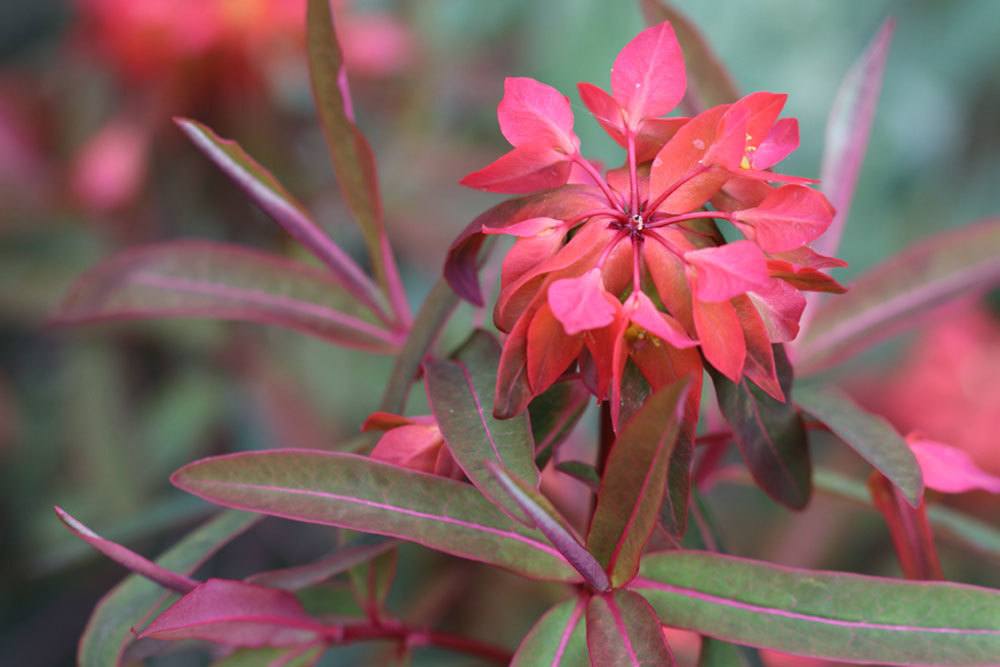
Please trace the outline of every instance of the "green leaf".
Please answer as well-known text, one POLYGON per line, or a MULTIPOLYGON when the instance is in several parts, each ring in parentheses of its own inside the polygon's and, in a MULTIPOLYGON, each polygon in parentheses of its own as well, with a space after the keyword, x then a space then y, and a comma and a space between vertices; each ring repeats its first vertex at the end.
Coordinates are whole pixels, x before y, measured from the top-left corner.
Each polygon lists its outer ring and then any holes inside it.
POLYGON ((427 363, 425 367, 425 385, 432 410, 450 451, 469 479, 484 495, 512 517, 530 524, 530 520, 516 503, 501 487, 487 467, 489 461, 505 469, 536 489, 541 478, 534 462, 534 446, 527 413, 500 421, 492 413, 497 370, 500 356, 500 346, 491 335, 483 331, 475 331, 451 360, 427 363))
POLYGON ((661 625, 654 610, 644 598, 630 590, 620 589, 611 593, 593 596, 587 606, 586 623, 587 643, 592 665, 599 667, 606 665, 641 667, 656 667, 671 666, 675 664, 662 632, 661 625))
POLYGON ((937 234, 917 243, 866 273, 851 284, 849 292, 822 303, 796 347, 796 366, 804 372, 812 373, 825 368, 915 324, 933 308, 955 299, 987 290, 1000 283, 1000 217, 937 234))
POLYGON ((536 465, 540 470, 544 468, 558 447, 570 434, 576 426, 588 406, 591 395, 579 381, 572 380, 557 383, 529 403, 528 409, 536 453, 535 457, 536 465))
POLYGON ((890 423, 883 418, 865 411, 844 394, 834 389, 822 389, 817 386, 800 386, 796 390, 795 402, 805 411, 826 425, 830 430, 900 489, 913 507, 918 507, 924 489, 921 471, 916 459, 909 446, 890 423))
POLYGON ((586 644, 584 613, 586 606, 586 599, 581 597, 568 600, 553 607, 538 620, 522 641, 515 654, 510 667, 586 667, 590 665, 586 644))
POLYGON ((732 642, 808 656, 855 662, 906 665, 993 665, 1000 661, 1000 592, 973 586, 936 582, 908 582, 876 577, 790 568, 739 558, 699 552, 672 551, 649 555, 644 559, 639 577, 629 587, 645 596, 665 623, 732 642))
POLYGON ((655 525, 666 490, 668 466, 678 437, 688 382, 682 381, 662 389, 651 396, 640 410, 625 426, 611 449, 597 496, 597 502, 587 538, 587 546, 609 573, 614 586, 620 585, 628 581, 636 572, 643 549, 655 525))
POLYGON ((177 318, 202 318, 246 321, 283 326, 349 347, 384 353, 394 351, 398 343, 397 337, 375 322, 372 314, 327 273, 285 258, 229 244, 198 241, 174 241, 132 248, 106 260, 79 278, 54 315, 53 323, 63 325, 111 321, 177 318))
POLYGON ((176 472, 171 480, 180 488, 215 503, 301 521, 331 525, 413 541, 433 549, 511 569, 528 577, 575 582, 580 579, 556 549, 547 544, 541 534, 515 523, 497 509, 472 486, 449 479, 434 477, 349 453, 300 450, 275 450, 214 457, 192 463, 176 472))
MULTIPOLYGON (((133 638, 132 629, 147 620, 150 613, 161 605, 166 598, 173 598, 157 585, 138 575, 130 575, 103 597, 90 617, 79 645, 78 662, 81 667, 106 667, 118 665, 125 649, 133 638)), ((190 574, 220 548, 251 526, 260 517, 240 512, 228 511, 220 514, 192 532, 161 556, 155 563, 169 570, 190 574)))
POLYGON ((808 503, 811 492, 811 467, 806 430, 799 414, 793 407, 791 393, 794 374, 782 347, 774 345, 775 363, 780 386, 788 402, 780 403, 744 378, 737 386, 709 365, 706 366, 715 384, 720 409, 733 429, 736 442, 757 484, 776 501, 794 509, 802 509, 808 503))
POLYGON ((293 648, 266 648, 240 649, 223 658, 212 663, 210 667, 310 667, 316 664, 325 651, 325 646, 317 647, 293 648))
MULTIPOLYGON (((928 519, 934 528, 936 535, 969 547, 1000 562, 1000 531, 995 527, 943 505, 928 504, 926 508, 928 519)), ((871 498, 867 487, 864 483, 825 469, 816 468, 814 482, 817 490, 869 507, 871 506, 871 498)))
POLYGON ((730 73, 695 24, 667 0, 641 0, 642 10, 648 24, 655 24, 670 20, 684 54, 688 80, 688 92, 694 99, 695 110, 700 111, 716 105, 734 102, 740 97, 738 89, 730 73))
POLYGON ((375 159, 369 143, 354 122, 352 105, 347 84, 347 74, 334 26, 329 0, 309 0, 307 7, 306 38, 310 77, 318 114, 324 133, 336 176, 346 203, 356 218, 366 241, 378 281, 393 301, 394 308, 408 308, 399 298, 401 288, 388 238, 385 232, 375 159))
POLYGON ((374 538, 376 540, 356 545, 349 545, 338 549, 328 556, 307 564, 257 573, 247 578, 246 581, 268 587, 294 591, 318 584, 378 557, 397 546, 398 542, 390 539, 374 538))
POLYGON ((709 637, 703 637, 701 649, 699 656, 698 667, 765 667, 758 653, 749 647, 741 646, 722 641, 709 637))

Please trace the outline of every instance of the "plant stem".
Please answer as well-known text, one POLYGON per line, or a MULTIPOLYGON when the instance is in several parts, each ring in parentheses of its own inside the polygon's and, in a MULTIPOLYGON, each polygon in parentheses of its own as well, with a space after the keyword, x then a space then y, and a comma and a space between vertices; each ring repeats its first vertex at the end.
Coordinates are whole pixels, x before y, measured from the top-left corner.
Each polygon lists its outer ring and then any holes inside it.
POLYGON ((600 417, 599 428, 600 432, 599 441, 598 455, 595 468, 599 476, 602 476, 615 438, 611 414, 610 403, 606 401, 600 406, 600 417))

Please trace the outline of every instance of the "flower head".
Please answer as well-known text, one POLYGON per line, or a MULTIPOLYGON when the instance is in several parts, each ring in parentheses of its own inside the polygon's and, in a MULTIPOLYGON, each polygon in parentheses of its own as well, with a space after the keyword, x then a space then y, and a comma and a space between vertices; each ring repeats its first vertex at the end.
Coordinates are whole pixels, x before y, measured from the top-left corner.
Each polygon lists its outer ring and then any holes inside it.
POLYGON ((703 359, 734 382, 745 377, 779 400, 785 400, 776 376, 772 344, 794 339, 805 302, 801 290, 843 291, 839 284, 821 271, 844 263, 817 254, 807 246, 831 224, 834 210, 809 179, 770 171, 799 145, 797 120, 780 117, 786 95, 755 92, 733 103, 710 108, 691 118, 665 118, 684 96, 686 79, 681 50, 669 22, 646 29, 621 50, 611 71, 611 93, 589 83, 579 83, 580 97, 599 123, 626 152, 624 165, 602 172, 581 154, 569 100, 555 89, 527 78, 508 79, 498 113, 500 128, 513 150, 462 181, 465 185, 495 192, 533 195, 501 205, 474 222, 453 246, 446 273, 458 291, 472 300, 482 300, 468 266, 483 235, 506 234, 517 238, 504 262, 494 320, 508 334, 499 372, 496 413, 513 416, 566 372, 576 367, 599 400, 612 399, 612 414, 617 417, 624 367, 632 362, 654 390, 687 374, 700 381, 703 359), (727 243, 716 221, 725 221, 744 237, 727 243))

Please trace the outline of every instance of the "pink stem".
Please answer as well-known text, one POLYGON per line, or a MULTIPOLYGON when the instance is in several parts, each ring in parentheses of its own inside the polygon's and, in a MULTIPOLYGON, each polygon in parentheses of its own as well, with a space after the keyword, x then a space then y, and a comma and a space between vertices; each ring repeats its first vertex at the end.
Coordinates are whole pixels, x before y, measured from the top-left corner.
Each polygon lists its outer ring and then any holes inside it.
POLYGON ((603 192, 611 207, 620 209, 624 207, 624 202, 611 191, 604 179, 588 160, 587 160, 579 153, 572 155, 572 161, 584 169, 594 182, 603 192))
POLYGON ((655 219, 647 228, 656 228, 679 223, 685 221, 695 219, 721 219, 728 220, 733 217, 730 213, 719 211, 697 211, 689 213, 659 219, 655 219))
POLYGON ((632 240, 633 259, 633 292, 641 291, 640 248, 640 243, 636 240, 632 240))
POLYGON ((630 207, 630 211, 634 213, 638 211, 639 201, 639 193, 636 161, 635 140, 635 136, 631 128, 626 129, 627 147, 627 153, 629 169, 631 194, 630 207))
POLYGON ((652 211, 656 211, 665 200, 682 186, 694 178, 704 173, 710 169, 709 166, 698 164, 687 173, 679 179, 656 198, 653 203, 646 209, 652 211))

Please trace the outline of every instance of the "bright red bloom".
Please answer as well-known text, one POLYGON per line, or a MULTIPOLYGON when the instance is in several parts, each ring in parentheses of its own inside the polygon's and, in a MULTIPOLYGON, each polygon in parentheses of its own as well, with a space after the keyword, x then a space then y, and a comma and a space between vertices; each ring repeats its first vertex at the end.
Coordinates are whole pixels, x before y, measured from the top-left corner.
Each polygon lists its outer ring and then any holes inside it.
POLYGON ((445 272, 455 289, 474 302, 482 302, 470 263, 484 234, 508 234, 518 238, 503 264, 500 295, 493 314, 497 327, 508 333, 498 376, 496 413, 503 417, 521 412, 530 400, 576 366, 598 400, 611 399, 613 416, 617 421, 626 366, 632 362, 653 390, 689 374, 700 384, 703 358, 733 382, 745 377, 782 401, 771 344, 794 339, 805 302, 799 290, 842 291, 840 285, 819 270, 843 264, 815 253, 807 246, 829 227, 834 211, 822 194, 806 186, 812 180, 769 171, 798 146, 797 120, 779 118, 787 96, 773 93, 753 93, 732 104, 713 107, 691 118, 664 118, 684 96, 686 79, 680 47, 668 22, 640 32, 618 55, 611 72, 611 94, 592 84, 579 83, 581 99, 607 133, 627 151, 625 164, 604 174, 580 153, 570 102, 555 89, 529 79, 508 79, 498 113, 501 130, 514 150, 462 181, 465 185, 495 192, 519 193, 546 192, 505 203, 474 221, 453 246, 445 272), (727 243, 716 225, 727 220, 745 238, 727 243))

